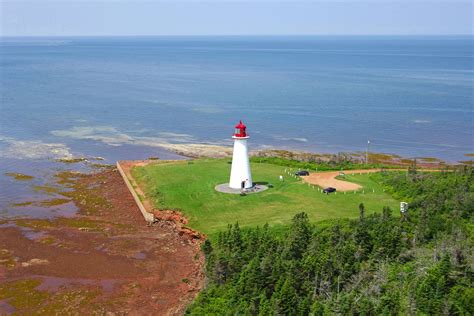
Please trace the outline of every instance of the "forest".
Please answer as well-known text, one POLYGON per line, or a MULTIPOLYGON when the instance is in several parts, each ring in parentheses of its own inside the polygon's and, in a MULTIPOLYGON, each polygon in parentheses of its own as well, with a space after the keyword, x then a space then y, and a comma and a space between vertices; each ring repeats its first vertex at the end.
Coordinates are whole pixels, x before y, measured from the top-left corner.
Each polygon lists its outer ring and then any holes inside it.
POLYGON ((474 206, 474 168, 465 166, 449 172, 423 173, 413 168, 408 172, 384 172, 373 176, 394 196, 409 203, 408 211, 404 213, 385 207, 378 213, 367 215, 363 203, 359 205, 359 218, 355 220, 342 219, 322 224, 312 224, 304 210, 298 210, 289 226, 283 230, 274 231, 267 225, 255 228, 240 228, 238 223, 232 224, 213 241, 208 240, 201 246, 206 258, 207 285, 187 311, 188 315, 334 315, 339 314, 372 315, 474 315, 474 252, 473 216, 474 206))

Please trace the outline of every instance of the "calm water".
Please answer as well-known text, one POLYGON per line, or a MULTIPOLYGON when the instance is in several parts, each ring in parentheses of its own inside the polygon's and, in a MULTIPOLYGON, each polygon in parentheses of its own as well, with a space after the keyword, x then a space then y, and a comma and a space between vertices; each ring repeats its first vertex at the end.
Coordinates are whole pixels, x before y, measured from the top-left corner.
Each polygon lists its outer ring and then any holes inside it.
POLYGON ((31 199, 31 183, 19 182, 5 176, 4 172, 22 172, 38 176, 32 183, 42 184, 55 169, 76 167, 55 163, 53 159, 63 157, 104 157, 108 163, 120 159, 144 158, 157 155, 164 158, 177 157, 158 146, 169 143, 202 143, 229 144, 233 125, 242 118, 249 127, 252 148, 269 146, 318 152, 356 151, 365 150, 367 139, 371 140, 373 150, 413 157, 437 157, 451 161, 465 160, 464 154, 474 151, 473 131, 474 37, 215 37, 177 38, 9 38, 0 40, 1 57, 0 160, 1 170, 0 217, 30 214, 51 215, 51 209, 11 207, 11 202, 31 199))

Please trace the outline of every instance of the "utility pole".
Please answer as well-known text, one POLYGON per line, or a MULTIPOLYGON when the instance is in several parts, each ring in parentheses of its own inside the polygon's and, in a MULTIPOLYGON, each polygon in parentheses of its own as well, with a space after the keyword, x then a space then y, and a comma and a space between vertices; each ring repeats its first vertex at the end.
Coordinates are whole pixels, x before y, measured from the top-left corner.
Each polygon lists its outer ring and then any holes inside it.
POLYGON ((366 155, 366 163, 368 166, 369 160, 369 154, 370 140, 367 140, 367 144, 366 155))

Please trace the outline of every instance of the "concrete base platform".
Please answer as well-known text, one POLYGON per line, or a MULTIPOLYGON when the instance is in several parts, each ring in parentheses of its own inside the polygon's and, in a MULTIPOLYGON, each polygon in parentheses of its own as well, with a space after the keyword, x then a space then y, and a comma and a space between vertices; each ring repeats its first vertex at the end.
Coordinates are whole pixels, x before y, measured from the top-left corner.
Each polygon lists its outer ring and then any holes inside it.
POLYGON ((243 192, 246 194, 250 194, 262 192, 268 189, 268 186, 260 184, 255 185, 251 188, 242 190, 238 189, 233 189, 229 187, 229 183, 223 183, 225 184, 220 184, 216 186, 215 185, 215 190, 222 193, 235 194, 240 194, 243 192))

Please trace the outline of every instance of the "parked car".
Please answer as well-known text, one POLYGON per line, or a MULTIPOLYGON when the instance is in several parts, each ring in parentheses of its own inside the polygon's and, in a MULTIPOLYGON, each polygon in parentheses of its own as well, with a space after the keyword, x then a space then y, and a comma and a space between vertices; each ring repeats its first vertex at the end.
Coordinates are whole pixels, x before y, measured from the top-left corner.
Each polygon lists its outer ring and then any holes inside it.
POLYGON ((309 172, 305 170, 301 170, 299 171, 298 171, 294 174, 297 176, 309 176, 309 172))
POLYGON ((328 187, 324 189, 323 192, 324 193, 328 194, 331 193, 336 192, 336 188, 330 187, 328 187))

